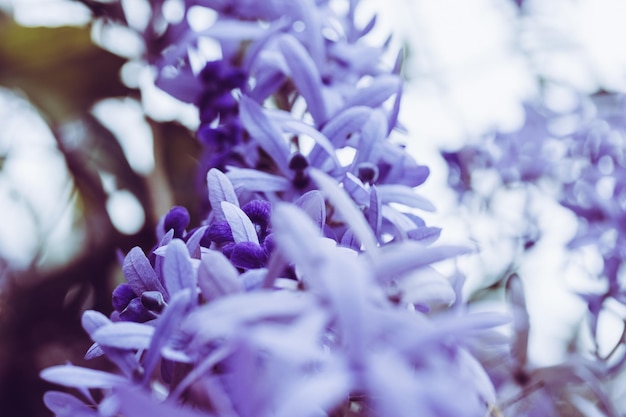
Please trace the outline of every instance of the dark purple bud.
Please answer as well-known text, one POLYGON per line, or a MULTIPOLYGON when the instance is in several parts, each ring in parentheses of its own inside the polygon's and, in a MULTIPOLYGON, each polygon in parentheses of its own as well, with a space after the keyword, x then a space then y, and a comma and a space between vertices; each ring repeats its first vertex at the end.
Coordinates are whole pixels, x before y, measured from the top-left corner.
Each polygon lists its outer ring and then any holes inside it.
POLYGON ((148 291, 143 293, 142 293, 140 298, 143 306, 147 309, 153 312, 160 313, 166 305, 163 296, 160 292, 156 291, 148 291))
POLYGON ((223 78, 223 86, 231 90, 238 88, 242 88, 245 84, 247 80, 247 77, 244 71, 237 69, 231 69, 223 78))
POLYGON ((241 242, 236 244, 235 244, 230 256, 231 263, 237 267, 247 269, 254 269, 264 267, 267 261, 267 255, 264 249, 260 246, 252 242, 241 242))
POLYGON ((165 218, 164 223, 164 231, 166 232, 172 229, 174 230, 174 238, 182 238, 185 228, 189 225, 190 219, 189 213, 184 207, 178 206, 174 206, 168 213, 165 218))
POLYGON ((257 225, 257 234, 260 240, 264 240, 270 220, 272 206, 270 202, 265 200, 253 200, 243 206, 242 210, 249 218, 256 227, 257 225))
POLYGON ((218 244, 221 244, 234 241, 231 229, 229 224, 225 221, 217 221, 212 224, 208 227, 205 237, 218 244))
MULTIPOLYGON (((199 129, 197 133, 198 139, 204 144, 209 146, 218 144, 222 143, 227 140, 228 136, 228 130, 223 126, 216 127, 212 127, 208 124, 203 124, 199 129)), ((208 121, 210 121, 217 117, 217 114, 213 114, 208 121)), ((213 109, 210 110, 213 112, 213 109)))
POLYGON ((200 240, 200 246, 207 248, 210 248, 212 240, 210 235, 209 233, 209 229, 207 228, 204 233, 204 234, 200 240))
POLYGON ((139 298, 134 298, 128 305, 119 315, 120 320, 125 321, 129 321, 141 323, 157 318, 155 314, 146 309, 139 298))
POLYGON ((309 166, 309 163, 306 157, 299 152, 295 152, 290 158, 289 165, 288 165, 291 170, 300 171, 304 170, 305 169, 309 166))
POLYGON ((231 254, 232 254, 233 250, 236 245, 234 242, 230 242, 223 245, 222 249, 222 253, 228 258, 230 258, 231 254))
POLYGON ((204 68, 200 73, 200 77, 203 82, 208 84, 217 82, 220 78, 221 67, 225 64, 220 59, 215 61, 211 61, 207 62, 204 68))
POLYGON ((263 247, 265 251, 268 255, 272 253, 274 251, 275 247, 275 241, 274 234, 270 232, 265 238, 263 242, 263 247))
POLYGON ((357 176, 363 183, 372 184, 376 182, 378 178, 379 174, 377 166, 369 162, 364 162, 359 164, 357 168, 357 176))
POLYGON ((198 133, 199 137, 204 127, 210 132, 215 129, 208 125, 215 120, 218 116, 218 112, 213 106, 212 96, 204 95, 200 98, 198 105, 200 118, 200 122, 204 125, 200 127, 198 133))
POLYGON ((114 290, 112 294, 112 304, 114 309, 119 312, 123 311, 127 307, 131 300, 137 297, 137 294, 135 294, 130 285, 126 283, 124 283, 117 286, 114 290))
POLYGON ((227 92, 215 98, 212 102, 213 108, 223 116, 224 116, 224 113, 235 113, 237 110, 237 102, 230 92, 227 92))
POLYGON ((297 171, 292 180, 292 184, 298 189, 302 189, 306 188, 309 184, 310 183, 310 179, 306 172, 302 171, 297 171))

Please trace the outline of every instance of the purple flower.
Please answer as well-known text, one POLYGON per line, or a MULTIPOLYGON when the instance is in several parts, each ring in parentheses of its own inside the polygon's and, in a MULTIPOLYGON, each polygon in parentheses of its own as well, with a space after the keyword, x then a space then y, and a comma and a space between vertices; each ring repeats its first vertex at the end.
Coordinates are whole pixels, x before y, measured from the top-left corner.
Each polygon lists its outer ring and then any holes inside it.
POLYGON ((182 207, 173 207, 157 227, 158 244, 147 257, 138 247, 129 251, 122 268, 128 283, 118 285, 113 294, 114 313, 111 319, 90 310, 83 315, 83 325, 94 342, 86 357, 107 356, 122 375, 69 365, 44 370, 42 378, 87 393, 85 405, 75 397, 48 395, 49 407, 57 414, 97 409, 96 415, 212 415, 248 417, 334 415, 486 415, 495 400, 493 385, 471 351, 485 333, 508 320, 497 314, 465 314, 459 289, 429 265, 469 252, 464 247, 432 245, 441 229, 427 226, 413 211, 434 211, 434 206, 413 189, 424 182, 430 173, 388 137, 394 129, 402 130, 397 119, 402 93, 400 62, 387 69, 381 59, 386 47, 369 46, 362 39, 374 26, 375 18, 364 26, 355 24, 355 1, 347 2, 347 12, 340 13, 327 1, 268 2, 196 0, 184 2, 187 9, 196 4, 217 11, 215 25, 196 33, 185 20, 154 33, 160 11, 154 12, 145 35, 149 60, 157 72, 156 84, 174 97, 197 105, 201 123, 196 135, 204 147, 200 175, 206 179, 208 214, 199 227, 190 229, 190 214, 182 207), (202 36, 218 41, 223 58, 214 61, 194 63, 202 36))

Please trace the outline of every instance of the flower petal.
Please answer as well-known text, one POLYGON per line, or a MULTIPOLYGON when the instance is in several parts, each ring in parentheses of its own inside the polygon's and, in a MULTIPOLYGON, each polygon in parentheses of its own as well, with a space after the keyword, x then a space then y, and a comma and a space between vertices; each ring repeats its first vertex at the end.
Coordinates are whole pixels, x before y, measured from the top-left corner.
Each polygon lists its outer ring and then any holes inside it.
POLYGON ((86 404, 74 396, 64 392, 56 391, 48 391, 43 395, 43 400, 47 408, 53 412, 56 417, 99 417, 100 415, 86 404))
POLYGON ((208 250, 202 254, 202 257, 198 272, 198 284, 205 299, 209 301, 231 294, 237 293, 242 291, 242 286, 239 279, 239 274, 236 268, 232 264, 221 252, 213 250, 208 250))
POLYGON ((340 188, 332 178, 318 170, 311 168, 310 175, 323 193, 327 196, 328 200, 332 203, 335 210, 346 224, 350 226, 363 245, 366 251, 373 252, 376 248, 376 239, 365 218, 362 213, 348 196, 345 191, 340 188))
POLYGON ((385 184, 378 187, 378 191, 383 204, 393 203, 397 203, 430 212, 436 211, 435 206, 427 199, 419 195, 410 187, 404 185, 390 184, 385 184))
POLYGON ((261 106, 252 99, 243 95, 240 100, 240 114, 241 120, 245 128, 253 139, 274 161, 283 174, 289 175, 288 163, 289 149, 287 142, 283 137, 280 130, 265 114, 261 106))
POLYGON ((428 265, 449 258, 469 253, 470 251, 467 247, 450 245, 446 246, 430 247, 425 247, 417 242, 407 241, 397 243, 393 243, 382 247, 379 256, 373 259, 375 274, 382 283, 394 277, 428 265))
POLYGON ((133 247, 126 256, 124 262, 122 269, 125 276, 129 284, 132 288, 135 294, 139 295, 146 291, 158 291, 167 296, 167 293, 157 276, 149 261, 140 247, 133 247))
POLYGON ((189 252, 192 258, 196 259, 200 259, 201 253, 201 241, 205 236, 207 229, 208 231, 208 226, 203 226, 196 229, 186 241, 186 245, 189 252))
POLYGON ((80 388, 110 388, 116 385, 125 383, 126 379, 120 376, 106 372, 70 365, 59 365, 44 369, 40 374, 41 378, 49 382, 69 387, 80 388))
POLYGON ((226 201, 235 205, 238 206, 239 204, 233 185, 226 175, 217 169, 213 167, 207 174, 207 180, 208 194, 211 207, 215 214, 217 220, 225 220, 225 219, 221 206, 221 202, 226 201))
POLYGON ((173 239, 167 246, 165 257, 163 264, 163 274, 167 289, 172 296, 177 292, 187 288, 194 292, 196 291, 197 279, 187 247, 183 241, 179 239, 173 239))
POLYGON ((326 121, 326 108, 322 92, 323 86, 319 72, 315 63, 304 47, 296 38, 288 34, 284 34, 279 40, 278 44, 281 51, 289 68, 291 77, 299 92, 306 101, 308 110, 318 126, 322 124, 326 121))
POLYGON ((251 191, 264 192, 278 192, 288 190, 291 186, 291 182, 283 176, 279 176, 252 169, 229 167, 229 171, 226 175, 237 189, 243 189, 251 191))
POLYGON ((232 232, 233 238, 235 243, 248 242, 259 244, 259 241, 253 224, 246 214, 238 207, 228 202, 221 202, 222 209, 232 232))
POLYGON ((391 74, 381 74, 373 79, 372 83, 366 87, 357 89, 355 93, 346 99, 346 107, 361 106, 366 106, 374 108, 380 106, 395 93, 397 93, 401 84, 401 80, 398 76, 391 74))
POLYGON ((299 207, 308 214, 315 224, 319 226, 322 231, 326 221, 326 208, 324 199, 321 193, 315 189, 302 195, 294 204, 299 207))
POLYGON ((136 350, 144 350, 149 346, 151 338, 154 332, 154 327, 140 323, 128 322, 116 322, 100 327, 92 336, 93 340, 102 346, 108 346, 121 349, 136 350))
POLYGON ((197 297, 191 297, 195 294, 186 289, 175 294, 170 303, 165 309, 158 322, 157 326, 154 330, 144 361, 144 376, 143 381, 144 385, 148 383, 161 355, 161 350, 171 338, 174 332, 183 320, 191 303, 192 298, 194 299, 197 297))

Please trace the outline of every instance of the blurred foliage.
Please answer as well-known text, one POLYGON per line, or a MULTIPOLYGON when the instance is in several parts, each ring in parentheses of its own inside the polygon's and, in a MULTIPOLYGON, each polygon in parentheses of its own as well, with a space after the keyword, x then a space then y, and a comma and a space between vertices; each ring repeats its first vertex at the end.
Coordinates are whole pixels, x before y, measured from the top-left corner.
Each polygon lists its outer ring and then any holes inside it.
MULTIPOLYGON (((0 413, 3 417, 22 416, 35 417, 52 415, 42 403, 42 393, 54 387, 41 381, 38 375, 42 368, 68 360, 82 364, 84 351, 91 344, 80 325, 80 317, 85 308, 94 308, 105 313, 111 310, 110 295, 114 274, 118 273, 116 250, 124 252, 137 245, 146 248, 152 246, 156 215, 153 208, 155 199, 154 191, 170 183, 183 190, 184 182, 168 180, 168 175, 173 175, 184 165, 173 160, 175 152, 165 152, 172 166, 160 181, 138 175, 130 167, 115 136, 98 122, 89 111, 97 100, 109 97, 138 97, 138 92, 130 90, 121 83, 119 73, 124 60, 92 44, 89 27, 32 28, 20 26, 7 15, 0 14, 0 85, 21 93, 36 107, 53 132, 58 149, 64 157, 74 190, 66 204, 74 204, 87 236, 86 243, 70 262, 54 270, 40 269, 36 259, 31 268, 25 271, 16 271, 6 268, 7 261, 0 259, 0 413), (102 173, 113 176, 117 187, 132 192, 144 207, 146 221, 143 228, 133 236, 122 235, 113 227, 106 210, 107 193, 101 179, 102 173)), ((168 135, 184 136, 183 141, 190 142, 191 134, 178 128, 154 135, 164 138, 168 135)), ((1 155, 0 162, 11 155, 1 155)), ((161 129, 154 123, 153 129, 161 129)))
POLYGON ((23 27, 5 16, 0 22, 0 84, 22 90, 39 109, 54 122, 59 123, 82 114, 97 100, 104 97, 128 95, 130 91, 120 82, 119 71, 125 60, 95 46, 91 41, 89 28, 66 27, 54 28, 35 27, 31 28, 23 27))

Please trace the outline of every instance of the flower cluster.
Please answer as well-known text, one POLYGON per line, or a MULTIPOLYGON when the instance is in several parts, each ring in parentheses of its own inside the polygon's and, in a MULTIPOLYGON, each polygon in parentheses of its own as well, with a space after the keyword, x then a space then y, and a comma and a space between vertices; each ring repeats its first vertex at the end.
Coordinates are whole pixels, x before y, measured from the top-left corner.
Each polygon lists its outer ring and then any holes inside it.
POLYGON ((219 1, 185 2, 186 14, 199 7, 212 9, 218 18, 209 28, 197 32, 184 19, 157 32, 164 3, 152 2, 151 20, 142 35, 146 42, 146 59, 157 71, 156 85, 177 98, 197 105, 201 123, 196 136, 205 148, 201 175, 206 178, 206 197, 211 208, 201 225, 188 231, 190 220, 186 209, 177 206, 164 216, 157 230, 158 243, 148 255, 136 247, 125 256, 123 269, 127 282, 114 289, 112 317, 93 311, 84 313, 83 326, 94 342, 85 357, 105 356, 120 370, 117 374, 65 364, 43 370, 43 379, 78 390, 78 396, 55 390, 44 395, 45 404, 58 416, 303 416, 481 416, 491 414, 497 402, 492 382, 473 354, 475 347, 489 345, 496 351, 507 350, 507 345, 488 336, 509 318, 495 313, 467 313, 461 296, 462 278, 447 279, 429 264, 469 252, 464 247, 433 245, 441 229, 427 226, 418 214, 435 208, 414 190, 430 173, 388 137, 399 128, 397 120, 402 90, 401 59, 388 66, 382 58, 388 45, 371 46, 366 39, 376 19, 361 27, 355 23, 356 1, 219 1), (191 65, 204 37, 219 41, 222 59, 191 65))
MULTIPOLYGON (((588 331, 594 344, 591 350, 572 346, 572 357, 560 367, 534 370, 535 375, 541 374, 542 384, 556 396, 564 396, 561 386, 565 379, 578 389, 584 384, 591 385, 604 413, 618 416, 601 381, 607 381, 621 373, 626 356, 623 349, 624 337, 615 338, 615 345, 601 353, 598 330, 600 316, 607 311, 624 321, 625 317, 618 306, 626 304, 624 281, 626 258, 624 234, 626 216, 625 161, 624 157, 625 119, 624 95, 616 93, 602 93, 588 98, 580 97, 579 106, 567 112, 553 112, 540 102, 527 106, 525 124, 519 131, 511 134, 493 134, 482 146, 468 145, 454 152, 443 152, 450 169, 449 183, 463 196, 478 195, 478 172, 488 171, 496 175, 498 186, 522 189, 529 200, 538 195, 549 195, 577 218, 577 232, 567 244, 567 249, 574 253, 584 247, 592 247, 602 261, 602 266, 591 278, 593 290, 579 290, 578 294, 588 306, 588 331)), ((523 247, 529 251, 539 237, 529 220, 523 247)), ((536 399, 531 407, 556 410, 555 399, 545 397, 536 399)), ((530 373, 516 369, 508 373, 515 378, 525 374, 523 385, 532 385, 530 373)))

